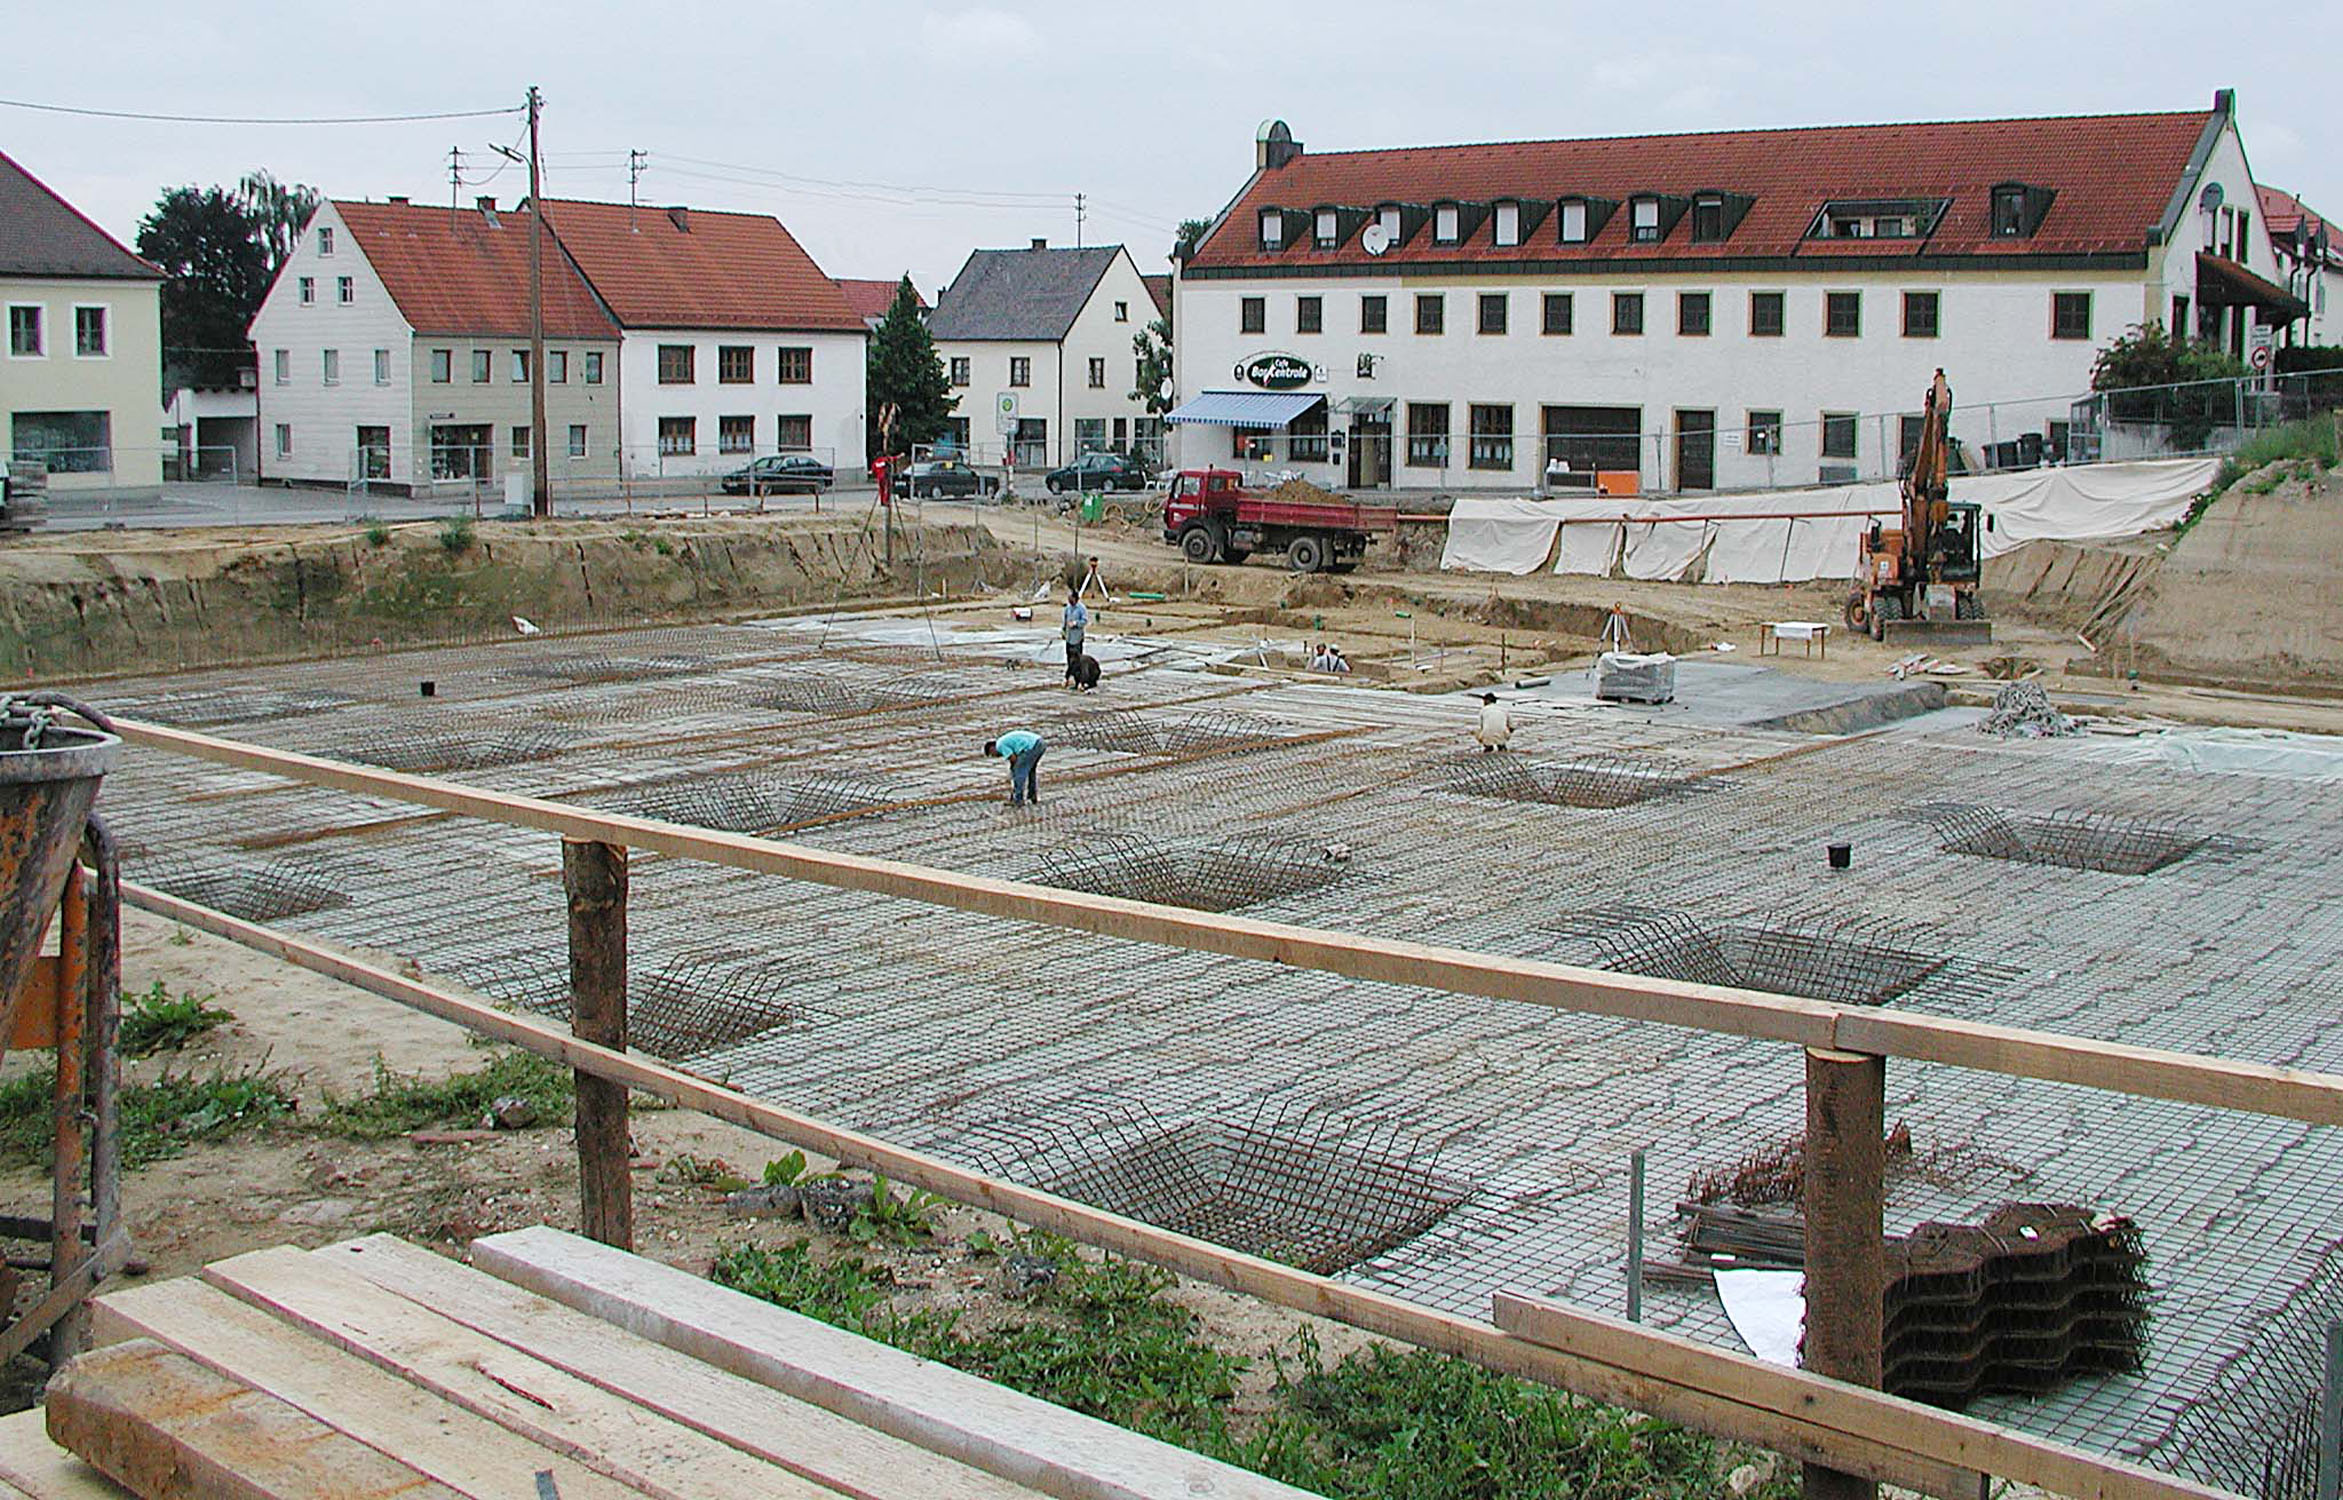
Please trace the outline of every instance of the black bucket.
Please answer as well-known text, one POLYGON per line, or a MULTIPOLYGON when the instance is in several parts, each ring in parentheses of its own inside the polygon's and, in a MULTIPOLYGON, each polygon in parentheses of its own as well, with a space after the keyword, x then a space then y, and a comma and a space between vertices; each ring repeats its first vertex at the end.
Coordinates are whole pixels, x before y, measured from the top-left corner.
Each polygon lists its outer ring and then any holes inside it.
POLYGON ((1834 871, 1844 871, 1851 868, 1851 843, 1836 842, 1826 845, 1827 866, 1834 871))

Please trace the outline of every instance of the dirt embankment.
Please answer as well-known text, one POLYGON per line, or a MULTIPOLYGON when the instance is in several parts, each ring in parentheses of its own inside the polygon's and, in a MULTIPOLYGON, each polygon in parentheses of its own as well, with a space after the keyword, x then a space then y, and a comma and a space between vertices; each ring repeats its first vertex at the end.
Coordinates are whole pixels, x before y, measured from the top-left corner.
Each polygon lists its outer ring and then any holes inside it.
POLYGON ((940 524, 898 530, 890 567, 884 537, 855 518, 719 518, 679 522, 582 521, 277 529, 273 531, 80 534, 37 538, 0 547, 0 670, 11 676, 76 675, 457 639, 481 632, 510 633, 514 614, 548 628, 626 623, 945 591, 961 592, 1009 577, 1008 550, 980 525, 940 524))
POLYGON ((2336 587, 2335 559, 2343 554, 2343 482, 2313 460, 2288 460, 2239 479, 2180 537, 2139 538, 2104 544, 2031 544, 1987 566, 1988 609, 1997 617, 2016 618, 2082 635, 2095 651, 2090 662, 2070 662, 2069 670, 2129 673, 2172 681, 2287 693, 2343 691, 2343 591, 2336 587))

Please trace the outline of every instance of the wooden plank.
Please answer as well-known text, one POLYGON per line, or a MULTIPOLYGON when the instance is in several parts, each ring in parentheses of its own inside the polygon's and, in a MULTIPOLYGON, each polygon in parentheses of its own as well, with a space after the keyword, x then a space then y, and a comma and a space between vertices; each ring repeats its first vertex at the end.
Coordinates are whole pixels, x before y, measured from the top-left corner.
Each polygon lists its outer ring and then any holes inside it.
POLYGON ((0 1500, 128 1500, 136 1498, 48 1437, 45 1412, 37 1407, 0 1417, 0 1500))
POLYGON ((1725 1438, 1764 1445, 1799 1461, 1821 1461, 1950 1500, 1975 1500, 1976 1474, 1912 1455, 1893 1444, 1862 1440, 1644 1376, 1632 1368, 1586 1360, 1501 1333, 1484 1322, 1442 1313, 1167 1231, 779 1108, 650 1059, 594 1047, 545 1022, 496 1009, 313 943, 147 890, 126 886, 136 903, 178 921, 254 947, 493 1037, 820 1154, 1201 1280, 1602 1401, 1620 1404, 1725 1438))
POLYGON ((586 841, 609 843, 1020 921, 1393 983, 1817 1047, 1921 1059, 2326 1124, 2343 1124, 2343 1076, 2005 1028, 1670 981, 1166 907, 583 809, 409 774, 362 767, 148 723, 117 721, 122 737, 136 744, 366 795, 383 797, 586 841))
POLYGON ((457 1500, 456 1493, 279 1400, 205 1369, 185 1356, 146 1340, 133 1340, 77 1357, 51 1382, 45 1403, 50 1437, 144 1500, 457 1500))
POLYGON ((1605 1360, 1634 1360, 1654 1376, 1786 1416, 1794 1415, 1853 1436, 1893 1443, 1988 1475, 2033 1485, 2071 1500, 2237 1500, 2226 1491, 1965 1416, 1635 1326, 1546 1299, 1499 1293, 1493 1299, 1497 1326, 1542 1345, 1605 1360))
POLYGON ((534 1494, 536 1472, 550 1472, 564 1500, 629 1500, 639 1492, 486 1420, 245 1304, 192 1277, 112 1291, 93 1304, 93 1337, 103 1345, 141 1337, 177 1350, 221 1375, 261 1389, 377 1451, 390 1455, 456 1491, 483 1500, 534 1494))
MULTIPOLYGON (((1884 1058, 1811 1048, 1806 1055, 1806 1145, 1803 1198, 1806 1233, 1806 1319, 1804 1364, 1811 1372, 1877 1390, 1882 1379, 1884 1268, 1884 1058)), ((1821 1465, 1808 1464, 1803 1475, 1804 1500, 1877 1500, 1874 1481, 1821 1465)))
POLYGON ((1185 1500, 1200 1497, 1300 1500, 1305 1492, 1020 1393, 773 1305, 682 1271, 556 1230, 528 1229, 475 1241, 472 1258, 482 1269, 689 1355, 899 1438, 1066 1500, 1185 1500))
MULTIPOLYGON (((572 1032, 582 1039, 623 1053, 628 1047, 627 986, 627 938, 628 852, 622 845, 564 840, 563 874, 567 905, 572 1032)), ((633 1248, 630 1127, 626 1088, 580 1069, 575 1075, 575 1142, 580 1165, 581 1221, 591 1238, 625 1249, 633 1248)))
POLYGON ((968 1500, 1029 1500, 1039 1492, 937 1455, 690 1357, 391 1236, 377 1235, 311 1252, 338 1261, 373 1283, 653 1411, 853 1496, 869 1499, 950 1495, 968 1500))
POLYGON ((203 1278, 219 1289, 419 1387, 648 1495, 674 1500, 701 1500, 707 1496, 773 1497, 777 1500, 834 1500, 837 1492, 755 1459, 725 1444, 634 1406, 585 1381, 382 1290, 343 1267, 289 1247, 250 1253, 206 1267, 203 1278))

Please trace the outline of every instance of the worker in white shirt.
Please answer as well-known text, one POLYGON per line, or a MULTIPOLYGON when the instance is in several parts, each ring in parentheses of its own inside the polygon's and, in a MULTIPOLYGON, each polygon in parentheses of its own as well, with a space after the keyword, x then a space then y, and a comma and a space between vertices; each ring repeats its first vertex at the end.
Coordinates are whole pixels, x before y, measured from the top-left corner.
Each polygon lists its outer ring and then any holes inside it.
POLYGON ((1512 730, 1508 707, 1493 693, 1483 693, 1475 733, 1484 753, 1507 748, 1512 730))

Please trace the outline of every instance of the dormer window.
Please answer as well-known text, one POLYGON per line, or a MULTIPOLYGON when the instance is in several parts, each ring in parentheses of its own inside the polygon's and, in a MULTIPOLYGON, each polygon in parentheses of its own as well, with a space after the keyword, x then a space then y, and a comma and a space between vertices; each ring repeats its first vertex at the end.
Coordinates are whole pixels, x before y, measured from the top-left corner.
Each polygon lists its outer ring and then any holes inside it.
POLYGON ((1725 212, 1723 198, 1715 195, 1701 195, 1694 203, 1692 237, 1697 242, 1715 242, 1725 238, 1724 222, 1725 212))
POLYGON ((2015 237, 2024 234, 2025 210, 2025 193, 2022 187, 1996 188, 1993 197, 1992 232, 1997 237, 2015 237))
POLYGON ((1442 203, 1434 207, 1434 238, 1437 243, 1454 244, 1460 239, 1460 207, 1454 203, 1442 203))
POLYGON ((1656 199, 1648 198, 1634 199, 1631 206, 1631 240, 1640 243, 1656 242, 1661 238, 1660 215, 1660 205, 1656 199))
POLYGON ((1314 230, 1316 247, 1320 249, 1330 249, 1335 247, 1339 240, 1337 211, 1330 208, 1321 208, 1315 212, 1314 230))
POLYGON ((1400 207, 1395 204, 1385 204, 1378 209, 1378 220, 1387 244, 1396 245, 1401 238, 1402 216, 1400 207))
POLYGON ((1494 218, 1494 243, 1500 246, 1517 246, 1520 242, 1520 205, 1513 201, 1501 201, 1495 205, 1494 218))
POLYGON ((1562 200, 1560 207, 1560 240, 1565 243, 1585 243, 1589 237, 1588 204, 1582 199, 1562 200))
POLYGON ((1283 248, 1283 215, 1279 209, 1263 209, 1259 216, 1259 243, 1263 250, 1278 250, 1283 248))
POLYGON ((1882 199, 1878 200, 1835 200, 1822 205, 1808 231, 1808 239, 1923 239, 1933 232, 1948 202, 1942 199, 1882 199))

